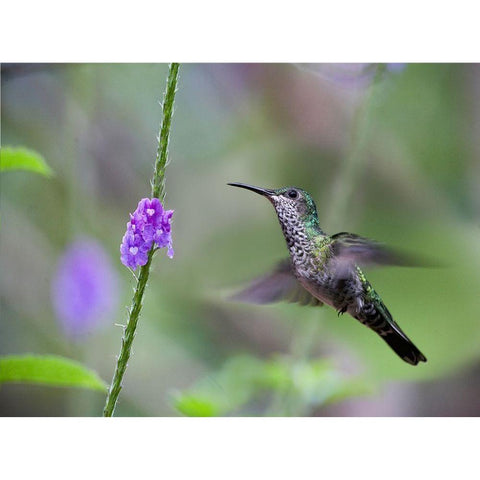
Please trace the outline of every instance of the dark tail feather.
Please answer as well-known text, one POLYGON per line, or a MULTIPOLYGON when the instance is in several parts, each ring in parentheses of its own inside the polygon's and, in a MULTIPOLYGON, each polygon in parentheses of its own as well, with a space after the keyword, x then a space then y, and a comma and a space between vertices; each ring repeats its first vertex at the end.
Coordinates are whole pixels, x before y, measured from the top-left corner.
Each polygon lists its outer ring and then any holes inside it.
POLYGON ((416 365, 420 362, 427 362, 426 358, 405 334, 393 319, 390 313, 384 304, 379 299, 374 303, 368 303, 364 305, 363 314, 361 317, 355 317, 365 325, 377 333, 393 350, 402 360, 412 365, 416 365))
POLYGON ((382 337, 386 342, 395 352, 401 358, 408 363, 412 365, 416 365, 420 362, 425 362, 428 360, 426 358, 410 340, 403 333, 403 335, 393 329, 382 337))

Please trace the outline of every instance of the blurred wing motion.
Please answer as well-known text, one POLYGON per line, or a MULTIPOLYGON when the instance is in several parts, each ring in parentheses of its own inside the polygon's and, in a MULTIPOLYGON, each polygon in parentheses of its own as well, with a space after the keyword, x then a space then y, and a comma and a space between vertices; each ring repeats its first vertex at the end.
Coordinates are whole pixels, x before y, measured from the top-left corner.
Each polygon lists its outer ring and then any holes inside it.
POLYGON ((357 235, 345 232, 335 234, 331 237, 332 241, 330 245, 332 256, 340 269, 355 265, 365 266, 384 265, 411 266, 433 266, 433 264, 424 260, 388 248, 377 242, 357 235))
POLYGON ((256 304, 266 304, 281 301, 296 302, 302 305, 323 306, 322 302, 313 296, 303 288, 294 276, 290 260, 284 260, 278 264, 274 271, 266 275, 254 280, 244 289, 230 297, 230 299, 238 301, 256 304))

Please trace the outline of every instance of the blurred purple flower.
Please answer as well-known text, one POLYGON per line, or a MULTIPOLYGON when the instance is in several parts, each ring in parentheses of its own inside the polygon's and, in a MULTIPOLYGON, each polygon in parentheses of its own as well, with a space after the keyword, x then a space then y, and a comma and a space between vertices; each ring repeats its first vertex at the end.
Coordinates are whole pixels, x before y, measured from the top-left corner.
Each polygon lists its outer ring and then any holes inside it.
POLYGON ((58 319, 66 335, 71 338, 79 338, 95 329, 107 320, 114 311, 117 301, 117 277, 106 252, 98 242, 92 239, 80 239, 71 244, 64 253, 60 260, 52 282, 52 300, 54 309, 58 319))
POLYGON ((386 63, 386 69, 391 73, 399 73, 403 71, 407 66, 409 64, 405 63, 386 63))
POLYGON ((157 247, 162 248, 167 247, 167 254, 171 259, 174 253, 172 245, 171 232, 171 222, 173 210, 164 211, 163 207, 159 199, 155 198, 151 199, 144 198, 138 204, 137 208, 133 214, 130 214, 130 220, 127 224, 127 231, 123 237, 120 249, 122 264, 135 270, 138 266, 142 266, 146 264, 148 260, 148 253, 154 243, 157 247))
MULTIPOLYGON (((375 74, 376 63, 326 63, 324 64, 298 64, 299 67, 318 75, 335 84, 345 87, 366 87, 371 81, 375 74)), ((403 71, 407 65, 406 63, 385 63, 385 67, 387 71, 394 74, 403 71)))

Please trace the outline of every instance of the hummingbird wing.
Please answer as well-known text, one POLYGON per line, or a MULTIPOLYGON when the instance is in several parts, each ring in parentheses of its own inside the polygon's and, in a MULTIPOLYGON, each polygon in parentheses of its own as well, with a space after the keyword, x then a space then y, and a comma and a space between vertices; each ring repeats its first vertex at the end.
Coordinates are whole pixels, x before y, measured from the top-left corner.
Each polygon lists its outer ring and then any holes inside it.
POLYGON ((322 302, 308 292, 297 280, 293 273, 290 259, 287 259, 280 262, 272 272, 254 280, 244 289, 229 298, 232 300, 256 304, 267 304, 281 301, 296 302, 302 305, 323 306, 322 302))
POLYGON ((331 237, 332 241, 330 247, 334 257, 340 265, 353 265, 357 264, 366 266, 373 265, 421 266, 426 266, 431 264, 420 259, 389 248, 375 241, 362 237, 358 235, 345 232, 335 234, 331 237))

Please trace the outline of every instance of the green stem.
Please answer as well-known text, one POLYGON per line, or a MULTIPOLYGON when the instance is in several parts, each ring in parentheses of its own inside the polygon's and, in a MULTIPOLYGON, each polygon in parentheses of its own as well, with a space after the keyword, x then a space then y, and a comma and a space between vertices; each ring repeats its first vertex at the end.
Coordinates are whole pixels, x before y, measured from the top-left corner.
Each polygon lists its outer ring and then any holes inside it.
MULTIPOLYGON (((152 246, 148 256, 148 261, 140 270, 129 313, 129 319, 122 338, 120 353, 104 407, 103 416, 112 417, 122 386, 122 382, 130 356, 138 321, 141 311, 144 292, 148 281, 152 259, 156 248, 152 246)), ((165 195, 165 170, 167 165, 169 136, 178 76, 179 64, 174 63, 170 65, 163 105, 163 116, 158 141, 158 145, 154 176, 152 180, 152 197, 160 198, 162 205, 165 195)))
POLYGON ((174 102, 178 76, 179 63, 171 63, 163 105, 163 119, 160 131, 155 166, 155 171, 152 184, 152 196, 160 199, 163 205, 165 195, 165 171, 168 161, 168 151, 169 135, 173 113, 174 102))

